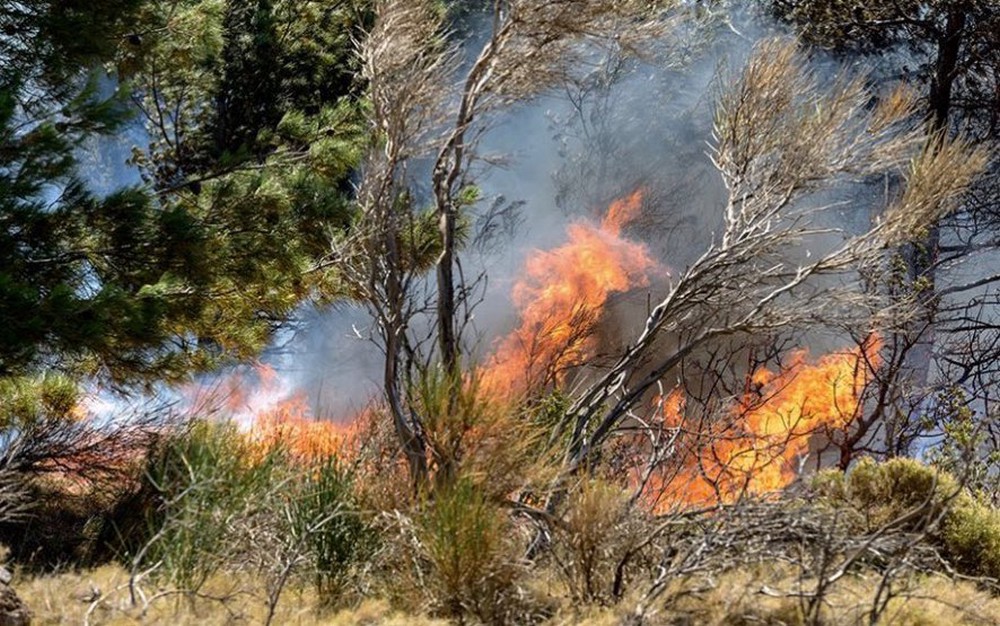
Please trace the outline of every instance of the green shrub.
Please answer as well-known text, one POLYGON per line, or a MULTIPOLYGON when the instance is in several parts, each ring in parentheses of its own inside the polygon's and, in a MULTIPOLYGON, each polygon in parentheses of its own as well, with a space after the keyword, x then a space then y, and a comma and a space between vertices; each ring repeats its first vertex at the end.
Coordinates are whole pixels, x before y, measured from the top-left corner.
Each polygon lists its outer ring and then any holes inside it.
POLYGON ((912 459, 898 458, 879 464, 868 458, 862 460, 846 475, 837 470, 827 470, 819 473, 814 480, 814 486, 820 495, 837 504, 850 503, 859 523, 867 533, 874 531, 889 523, 900 519, 919 508, 921 512, 905 525, 912 528, 930 519, 937 519, 949 501, 961 494, 958 483, 949 475, 935 470, 912 459))
POLYGON ((516 610, 515 587, 522 571, 517 548, 511 539, 510 515, 485 497, 481 488, 468 478, 460 478, 453 484, 439 488, 414 518, 414 542, 418 550, 415 560, 418 564, 417 579, 422 581, 430 603, 436 612, 460 621, 470 615, 484 623, 506 623, 516 610))
POLYGON ((234 555, 246 550, 240 543, 241 534, 235 531, 240 523, 267 509, 269 494, 276 480, 281 458, 276 451, 262 457, 232 423, 198 421, 182 434, 171 437, 150 458, 147 471, 146 497, 155 503, 146 507, 146 527, 140 536, 126 537, 127 561, 137 560, 139 566, 160 563, 157 574, 182 589, 197 590, 213 574, 225 566, 234 555))
POLYGON ((377 535, 361 510, 355 494, 355 475, 353 470, 334 457, 317 463, 295 481, 289 509, 290 533, 300 540, 310 560, 310 570, 313 575, 317 591, 325 603, 334 604, 341 596, 353 573, 354 567, 372 555, 378 543, 377 535))
POLYGON ((1000 511, 971 497, 967 496, 957 502, 948 515, 941 531, 941 537, 948 556, 958 571, 968 574, 988 577, 1000 580, 1000 511))
POLYGON ((988 505, 963 488, 953 476, 912 459, 896 458, 880 464, 865 458, 846 475, 836 470, 821 471, 813 480, 814 491, 826 504, 834 506, 849 515, 848 519, 862 532, 873 532, 894 521, 903 529, 913 531, 927 529, 933 541, 960 573, 1000 579, 1000 511, 988 505), (941 522, 927 526, 930 522, 941 522))

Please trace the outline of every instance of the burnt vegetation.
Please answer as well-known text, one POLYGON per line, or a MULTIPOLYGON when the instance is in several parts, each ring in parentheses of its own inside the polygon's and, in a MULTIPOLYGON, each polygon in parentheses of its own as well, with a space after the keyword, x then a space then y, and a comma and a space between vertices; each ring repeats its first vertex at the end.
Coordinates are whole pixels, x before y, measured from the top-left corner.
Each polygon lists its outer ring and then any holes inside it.
POLYGON ((997 140, 1000 134, 1000 5, 978 0, 895 1, 401 0, 42 0, 0 3, 0 539, 0 624, 55 623, 1000 624, 1000 478, 997 140))

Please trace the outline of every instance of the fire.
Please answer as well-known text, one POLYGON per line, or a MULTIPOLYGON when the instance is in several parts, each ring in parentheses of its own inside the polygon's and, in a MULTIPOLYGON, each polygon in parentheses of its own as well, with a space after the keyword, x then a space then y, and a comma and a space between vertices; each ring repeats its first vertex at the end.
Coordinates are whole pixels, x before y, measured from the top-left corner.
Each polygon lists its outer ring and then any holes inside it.
POLYGON ((535 250, 527 257, 521 278, 513 287, 512 296, 520 318, 519 326, 496 344, 494 353, 481 375, 484 390, 494 396, 513 397, 545 384, 561 381, 567 369, 583 363, 595 349, 592 331, 609 297, 648 284, 648 271, 656 266, 644 244, 623 239, 620 233, 626 224, 636 217, 642 206, 643 192, 639 190, 625 198, 612 203, 599 226, 585 220, 568 225, 566 243, 552 250, 535 250))
MULTIPOLYGON (((591 332, 609 297, 649 283, 645 273, 656 265, 644 245, 622 238, 622 230, 641 211, 643 195, 641 190, 611 204, 600 225, 583 220, 567 226, 567 243, 550 251, 534 250, 526 260, 522 279, 516 283, 511 294, 522 319, 518 328, 498 342, 488 366, 478 372, 483 391, 497 401, 511 400, 540 384, 559 381, 566 369, 584 363, 595 347, 591 332)), ((281 445, 296 458, 307 461, 345 451, 347 442, 364 421, 359 415, 346 426, 315 419, 304 394, 291 388, 272 367, 258 364, 249 375, 244 372, 233 374, 207 388, 203 386, 189 390, 191 406, 221 406, 223 416, 240 424, 262 453, 281 445)))
POLYGON ((880 339, 873 337, 858 348, 825 356, 810 365, 806 349, 791 353, 789 365, 777 373, 762 367, 748 377, 748 389, 720 423, 697 429, 691 428, 683 415, 683 401, 663 402, 663 421, 667 427, 680 428, 684 461, 656 491, 669 504, 701 505, 732 501, 745 494, 765 494, 785 488, 797 475, 797 461, 807 453, 814 435, 820 432, 847 429, 862 409, 862 393, 879 363, 880 339))
MULTIPOLYGON (((664 428, 677 433, 675 463, 650 477, 647 493, 661 503, 696 505, 732 501, 744 494, 764 494, 778 490, 795 480, 797 460, 806 455, 817 432, 848 428, 861 409, 862 392, 878 363, 879 341, 875 339, 856 349, 828 355, 811 364, 807 350, 793 352, 780 372, 762 368, 748 374, 745 393, 704 424, 694 424, 686 412, 687 398, 681 386, 655 400, 657 417, 664 428)), ((586 362, 598 349, 593 331, 611 296, 648 285, 651 271, 659 267, 643 244, 622 237, 622 230, 642 211, 643 191, 639 190, 611 204, 600 225, 583 219, 567 226, 567 242, 553 249, 531 251, 511 294, 520 318, 517 328, 495 343, 492 355, 477 373, 480 390, 494 401, 505 403, 546 385, 562 383, 567 371, 586 362)), ((258 366, 253 382, 242 376, 230 377, 226 384, 228 410, 232 418, 248 426, 248 435, 264 452, 282 445, 295 457, 306 461, 345 451, 345 443, 358 426, 344 426, 314 419, 303 393, 290 390, 270 367, 258 366)))
POLYGON ((264 452, 281 446, 296 459, 306 462, 328 458, 340 452, 351 432, 350 426, 341 426, 331 421, 314 419, 310 410, 304 394, 300 392, 257 415, 250 432, 252 438, 264 452))
MULTIPOLYGON (((259 363, 248 377, 239 373, 228 376, 222 383, 217 383, 217 391, 207 393, 213 398, 221 395, 223 416, 245 427, 247 436, 262 455, 281 446, 292 458, 304 462, 322 459, 335 454, 341 450, 352 431, 351 426, 320 419, 313 415, 305 393, 300 390, 292 390, 273 368, 259 363)), ((202 389, 195 389, 199 396, 206 392, 202 389)))

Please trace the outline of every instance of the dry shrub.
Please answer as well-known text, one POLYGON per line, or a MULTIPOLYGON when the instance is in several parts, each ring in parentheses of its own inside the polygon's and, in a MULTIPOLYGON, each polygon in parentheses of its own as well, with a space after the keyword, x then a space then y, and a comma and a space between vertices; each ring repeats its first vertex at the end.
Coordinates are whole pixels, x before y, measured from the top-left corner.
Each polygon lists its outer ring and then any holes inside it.
POLYGON ((34 377, 10 377, 0 381, 0 540, 12 547, 12 557, 23 565, 46 569, 70 563, 86 566, 107 560, 111 555, 106 545, 105 527, 122 509, 138 484, 145 453, 161 432, 169 427, 163 416, 154 412, 116 416, 115 420, 91 421, 80 407, 82 398, 79 388, 73 381, 61 375, 48 374, 34 377))
POLYGON ((523 560, 529 533, 521 533, 511 514, 513 495, 552 479, 554 465, 544 452, 543 431, 527 411, 482 393, 473 375, 454 388, 443 373, 433 369, 421 374, 408 390, 413 410, 422 416, 430 476, 414 491, 400 447, 386 426, 375 419, 360 430, 358 454, 360 496, 371 509, 380 513, 381 548, 368 581, 391 597, 394 605, 455 619, 489 623, 522 623, 544 613, 522 588, 527 568, 523 560))
POLYGON ((627 568, 642 556, 639 549, 649 529, 643 513, 631 507, 629 494, 615 483, 600 478, 589 478, 582 481, 569 497, 559 524, 555 526, 551 555, 561 579, 575 602, 604 604, 619 599, 626 582, 627 568))
MULTIPOLYGON (((746 566, 715 575, 683 578, 674 582, 672 592, 677 600, 656 613, 647 616, 643 623, 649 626, 684 624, 712 626, 748 626, 752 625, 799 626, 818 623, 827 626, 850 626, 869 623, 870 613, 880 578, 869 570, 846 576, 833 587, 825 598, 816 623, 809 620, 795 591, 800 583, 800 571, 786 563, 767 561, 755 566, 746 566)), ((1000 623, 1000 600, 966 582, 957 582, 937 576, 920 576, 907 579, 875 623, 885 626, 941 626, 964 625, 988 626, 1000 623)), ((629 603, 623 603, 617 614, 620 624, 627 615, 629 603)), ((562 623, 600 624, 612 622, 593 619, 562 623)))
MULTIPOLYGON (((149 593, 149 605, 131 606, 127 600, 127 572, 116 566, 105 566, 96 570, 74 571, 31 578, 16 578, 13 585, 34 611, 36 624, 79 624, 89 610, 92 624, 162 624, 166 626, 194 626, 241 623, 262 623, 266 612, 261 581, 246 573, 212 578, 205 586, 205 595, 178 601, 168 588, 149 593)), ((789 567, 767 562, 761 566, 730 571, 711 580, 692 578, 678 582, 680 601, 645 620, 647 626, 689 624, 726 626, 760 624, 797 624, 797 601, 793 598, 777 598, 761 593, 761 588, 792 588, 796 576, 789 567)), ((935 577, 923 577, 913 580, 906 593, 894 599, 878 623, 885 626, 988 626, 998 624, 1000 600, 968 583, 956 583, 935 577)), ((286 593, 277 609, 275 623, 284 624, 346 626, 429 626, 454 622, 435 619, 416 612, 407 613, 384 599, 369 599, 356 606, 332 613, 322 610, 321 600, 308 588, 295 588, 286 593)), ((822 623, 829 626, 863 624, 876 582, 868 576, 850 576, 835 588, 822 615, 822 623)), ((630 602, 602 608, 583 605, 566 600, 562 610, 543 622, 551 626, 617 626, 629 613, 630 602)))
POLYGON ((431 581, 435 602, 443 613, 454 618, 470 613, 485 622, 506 622, 507 604, 523 571, 517 562, 517 546, 511 540, 510 523, 507 513, 487 500, 481 489, 466 478, 452 486, 436 491, 434 498, 416 518, 416 534, 433 575, 431 581))
MULTIPOLYGON (((196 596, 180 595, 170 587, 153 588, 147 585, 145 595, 134 604, 129 600, 128 585, 129 573, 119 566, 107 565, 93 570, 67 571, 52 575, 15 580, 15 586, 33 610, 36 624, 82 624, 87 614, 91 624, 187 626, 205 626, 241 624, 263 624, 267 616, 266 581, 246 572, 212 576, 203 587, 204 593, 196 596)), ((447 623, 415 614, 403 614, 383 600, 366 600, 353 607, 333 612, 327 610, 324 602, 309 586, 292 588, 283 596, 275 611, 273 624, 345 626, 433 626, 447 623)))
POLYGON ((362 508, 378 513, 406 507, 412 502, 414 495, 406 461, 401 452, 388 410, 381 406, 372 406, 357 418, 352 446, 345 459, 353 465, 357 474, 355 486, 362 508))

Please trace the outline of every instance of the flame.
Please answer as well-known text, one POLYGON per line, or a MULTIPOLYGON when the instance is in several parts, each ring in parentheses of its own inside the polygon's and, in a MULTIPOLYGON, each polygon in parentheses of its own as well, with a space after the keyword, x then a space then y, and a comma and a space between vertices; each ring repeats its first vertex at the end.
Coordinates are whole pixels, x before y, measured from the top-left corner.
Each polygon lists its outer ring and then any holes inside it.
POLYGON ((236 372, 212 384, 211 390, 202 385, 191 388, 188 395, 194 398, 207 397, 196 405, 219 405, 223 418, 229 419, 242 426, 247 437, 261 457, 279 447, 295 460, 306 463, 326 458, 340 452, 353 431, 352 426, 321 419, 314 416, 305 393, 292 387, 272 366, 256 363, 250 373, 236 372))
MULTIPOLYGON (((558 381, 567 368, 583 363, 595 348, 591 333, 610 295, 647 284, 646 272, 655 265, 644 245, 621 238, 622 229, 640 213, 643 197, 642 189, 612 203, 600 225, 583 220, 567 226, 567 242, 554 250, 530 252, 521 278, 513 287, 512 297, 522 319, 518 328, 498 342, 488 366, 478 372, 484 392, 491 398, 502 402, 524 393, 541 383, 558 381)), ((249 375, 240 371, 208 386, 197 386, 188 390, 189 406, 220 406, 224 416, 240 424, 262 455, 280 446, 297 459, 307 461, 347 451, 347 444, 363 426, 363 413, 345 425, 315 419, 303 392, 294 390, 271 366, 257 364, 249 375)))
POLYGON ((512 291, 513 302, 519 313, 520 324, 514 331, 496 343, 493 355, 480 374, 484 390, 493 397, 513 397, 545 384, 561 381, 567 369, 583 363, 595 349, 592 331, 609 297, 648 284, 647 272, 656 266, 645 245, 621 238, 622 228, 637 216, 642 207, 643 191, 637 190, 626 198, 613 202, 600 226, 586 221, 575 222, 567 227, 568 242, 552 250, 536 250, 530 253, 525 263, 521 279, 516 282, 512 291))
POLYGON ((825 356, 810 365, 806 349, 793 352, 786 367, 777 373, 762 367, 748 377, 747 390, 721 422, 694 429, 684 415, 684 401, 674 398, 659 402, 665 427, 681 429, 682 466, 649 490, 656 501, 674 505, 705 505, 733 501, 746 494, 762 495, 780 490, 792 482, 798 473, 797 461, 807 452, 815 435, 849 428, 862 409, 862 393, 879 363, 880 339, 875 335, 858 348, 825 356))
POLYGON ((286 451, 295 459, 306 463, 331 457, 341 452, 352 431, 351 426, 342 426, 327 420, 320 420, 313 417, 304 393, 299 392, 258 414, 251 428, 250 435, 262 452, 270 451, 280 447, 286 451))
MULTIPOLYGON (((828 355, 811 364, 807 350, 794 351, 779 372, 761 368, 748 375, 745 393, 722 412, 723 418, 704 425, 694 424, 686 412, 687 398, 682 386, 655 399, 655 416, 664 430, 673 432, 679 463, 648 478, 647 493, 658 502, 691 506, 732 501, 746 494, 765 494, 784 488, 796 478, 796 461, 804 456, 817 432, 847 429, 860 412, 862 392, 877 365, 881 342, 876 337, 856 349, 828 355)), ((477 373, 482 392, 493 401, 504 403, 545 385, 562 382, 568 369, 585 363, 597 349, 593 331, 612 295, 648 285, 651 270, 659 267, 643 244, 622 237, 623 228, 637 217, 642 208, 643 190, 611 203, 600 225, 582 219, 567 226, 567 242, 553 249, 531 251, 511 295, 521 321, 511 333, 495 342, 493 354, 477 373)), ((306 461, 345 451, 345 444, 364 420, 355 418, 349 426, 314 419, 303 393, 291 392, 272 368, 258 365, 255 384, 248 384, 243 376, 228 379, 226 408, 237 420, 249 423, 248 436, 265 452, 281 445, 295 457, 306 461)))

